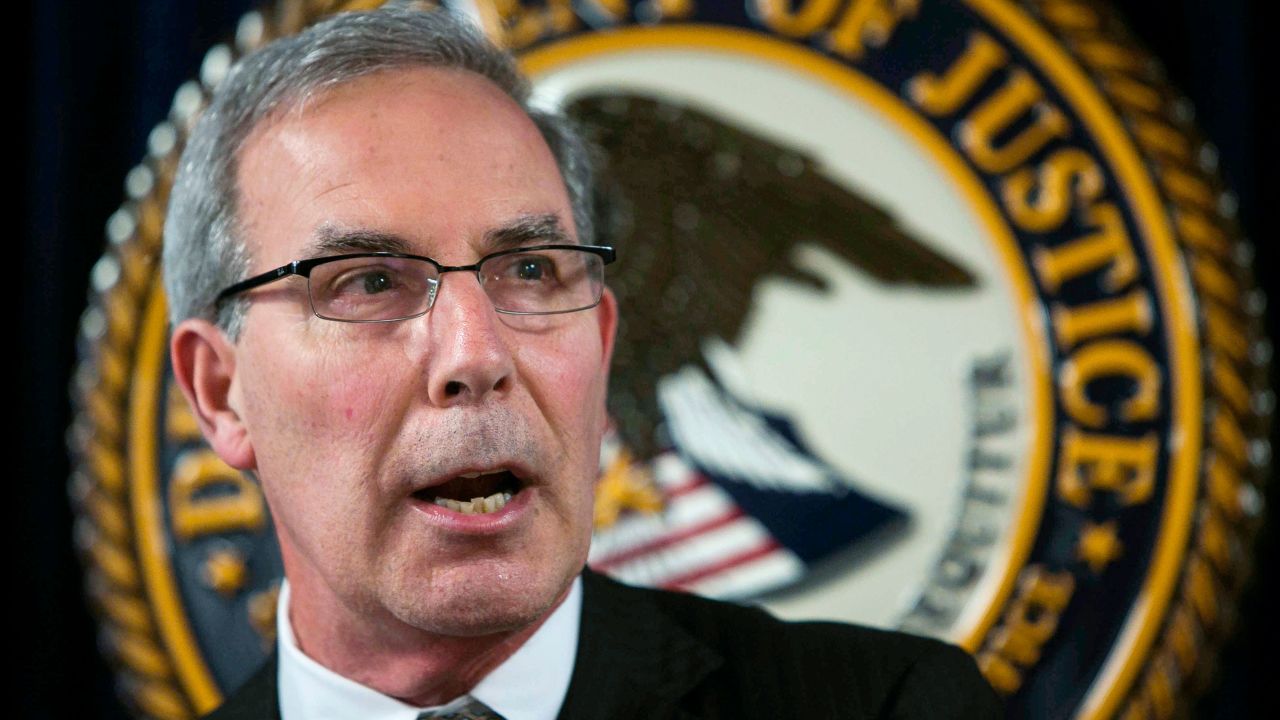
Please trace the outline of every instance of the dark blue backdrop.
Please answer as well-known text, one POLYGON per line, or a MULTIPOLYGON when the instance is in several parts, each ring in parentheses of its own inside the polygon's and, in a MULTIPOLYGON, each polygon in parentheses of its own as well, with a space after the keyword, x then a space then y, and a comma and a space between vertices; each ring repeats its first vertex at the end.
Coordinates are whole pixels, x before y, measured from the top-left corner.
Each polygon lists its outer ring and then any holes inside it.
MULTIPOLYGON (((142 157, 146 134, 165 116, 175 88, 196 74, 203 51, 232 32, 236 19, 252 5, 246 1, 119 0, 109 3, 46 0, 21 7, 19 48, 25 133, 18 141, 24 158, 19 198, 23 221, 17 231, 22 269, 21 298, 15 310, 20 330, 18 391, 21 396, 18 496, 12 504, 10 552, 18 558, 18 582, 8 590, 20 605, 8 615, 18 626, 17 717, 126 718, 107 667, 96 650, 94 627, 83 600, 79 567, 71 548, 71 517, 65 490, 69 466, 62 438, 70 416, 66 388, 74 358, 74 330, 84 303, 89 269, 102 251, 104 221, 122 201, 124 173, 142 157)), ((1274 303, 1280 292, 1275 273, 1274 216, 1268 209, 1278 195, 1275 175, 1267 171, 1278 158, 1275 141, 1276 115, 1269 96, 1275 85, 1261 67, 1268 42, 1257 3, 1246 0, 1124 0, 1120 3, 1136 36, 1164 61, 1172 81, 1193 99, 1202 129, 1220 147, 1222 171, 1239 195, 1242 219, 1257 247, 1257 272, 1274 303)), ((1254 717, 1274 704, 1263 659, 1280 638, 1273 608, 1280 599, 1271 570, 1276 560, 1276 533, 1264 531, 1259 547, 1257 579, 1245 596, 1241 629, 1225 653, 1218 682, 1199 705, 1196 717, 1254 717)), ((1279 337, 1274 312, 1269 321, 1271 338, 1279 337)), ((1280 498, 1273 484, 1269 494, 1273 506, 1280 498)))

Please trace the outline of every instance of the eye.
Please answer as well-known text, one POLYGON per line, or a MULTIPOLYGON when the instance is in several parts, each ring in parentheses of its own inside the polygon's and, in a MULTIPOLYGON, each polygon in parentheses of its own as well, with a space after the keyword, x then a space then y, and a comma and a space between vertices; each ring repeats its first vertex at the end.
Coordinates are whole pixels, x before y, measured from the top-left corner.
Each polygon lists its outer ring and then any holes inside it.
POLYGON ((486 261, 482 270, 488 281, 507 285, 540 286, 554 285, 560 281, 561 269, 553 250, 552 252, 522 253, 499 256, 486 261))
POLYGON ((376 294, 391 289, 394 285, 394 281, 390 274, 384 271, 373 271, 363 274, 359 280, 364 292, 368 294, 376 294))
POLYGON ((526 281, 540 281, 554 276, 554 264, 551 259, 544 256, 520 256, 514 264, 513 272, 516 278, 526 281))
POLYGON ((330 295, 375 295, 398 289, 403 285, 402 273, 386 266, 368 265, 361 267, 348 269, 334 278, 330 285, 330 295))

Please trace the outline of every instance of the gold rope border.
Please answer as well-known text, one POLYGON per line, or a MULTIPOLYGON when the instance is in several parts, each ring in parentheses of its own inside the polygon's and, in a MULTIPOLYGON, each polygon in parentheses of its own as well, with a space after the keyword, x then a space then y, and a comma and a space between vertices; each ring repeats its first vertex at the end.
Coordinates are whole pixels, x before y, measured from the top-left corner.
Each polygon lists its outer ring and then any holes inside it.
POLYGON ((1123 121, 1165 204, 1194 294, 1196 320, 1203 338, 1205 403, 1203 452, 1191 540, 1174 596, 1153 649, 1137 672, 1137 683, 1125 694, 1092 698, 1080 711, 1081 716, 1164 719, 1183 711, 1211 676, 1217 651, 1233 626, 1237 598, 1251 569, 1249 552, 1263 517, 1261 486, 1269 471, 1269 432, 1273 400, 1267 382, 1271 350, 1261 323, 1264 299, 1248 267, 1253 255, 1234 217, 1233 200, 1217 176, 1213 148, 1199 138, 1188 102, 1169 87, 1157 62, 1134 41, 1113 9, 1096 0, 1024 0, 1027 9, 1083 67, 1123 121))

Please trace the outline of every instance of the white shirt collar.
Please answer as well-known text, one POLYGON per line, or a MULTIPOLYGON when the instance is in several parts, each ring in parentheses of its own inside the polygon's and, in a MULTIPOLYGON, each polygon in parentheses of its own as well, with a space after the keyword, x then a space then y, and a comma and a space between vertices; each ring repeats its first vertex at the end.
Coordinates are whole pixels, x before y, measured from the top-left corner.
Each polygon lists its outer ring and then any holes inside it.
POLYGON ((576 655, 581 617, 582 593, 580 577, 574 579, 567 598, 517 651, 478 683, 471 692, 445 705, 425 708, 412 706, 344 677, 321 665, 303 653, 297 645, 288 617, 289 589, 287 581, 282 581, 277 606, 278 666, 279 700, 282 720, 415 720, 424 710, 443 711, 455 709, 475 697, 508 720, 555 720, 567 694, 576 655))

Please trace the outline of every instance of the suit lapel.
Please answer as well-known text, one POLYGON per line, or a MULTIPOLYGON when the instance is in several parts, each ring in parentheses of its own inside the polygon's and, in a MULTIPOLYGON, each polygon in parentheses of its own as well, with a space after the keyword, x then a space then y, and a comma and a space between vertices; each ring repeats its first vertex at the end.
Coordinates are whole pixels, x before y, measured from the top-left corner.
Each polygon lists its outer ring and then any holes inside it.
POLYGON ((583 614, 577 655, 568 695, 560 715, 561 720, 608 718, 619 720, 630 718, 692 718, 697 717, 679 707, 680 700, 722 662, 722 658, 683 629, 659 610, 645 593, 584 570, 583 577, 583 614))

